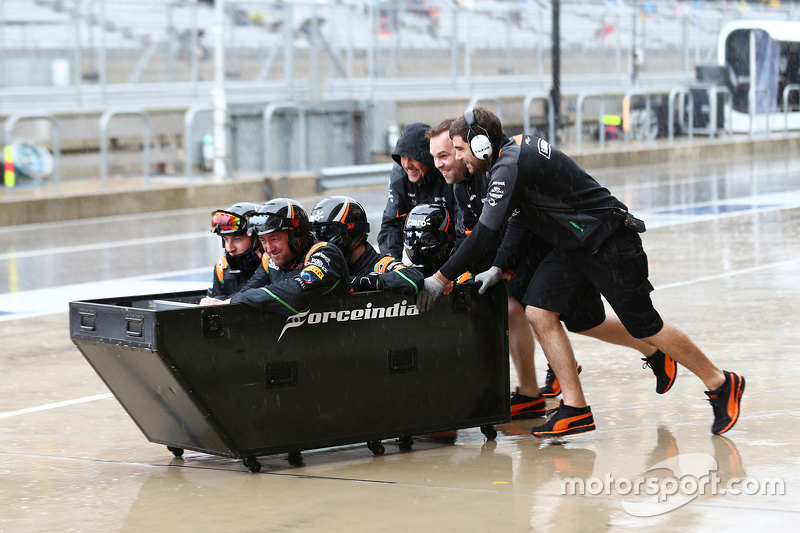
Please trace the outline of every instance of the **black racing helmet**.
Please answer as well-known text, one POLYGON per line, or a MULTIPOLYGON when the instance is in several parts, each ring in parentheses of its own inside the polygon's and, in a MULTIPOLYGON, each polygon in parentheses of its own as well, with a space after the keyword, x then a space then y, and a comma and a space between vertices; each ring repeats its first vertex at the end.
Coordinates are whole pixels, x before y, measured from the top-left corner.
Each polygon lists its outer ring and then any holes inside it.
POLYGON ((313 241, 313 236, 311 232, 311 226, 307 214, 301 205, 294 200, 287 198, 276 198, 261 206, 249 219, 248 233, 252 235, 261 235, 284 231, 288 232, 288 242, 289 248, 294 254, 298 254, 309 246, 313 241))
POLYGON ((404 246, 406 253, 413 264, 432 269, 437 269, 446 262, 453 249, 455 241, 455 235, 454 224, 447 209, 443 206, 436 204, 423 204, 415 207, 410 211, 406 219, 404 229, 404 246))
POLYGON ((240 202, 223 209, 212 212, 212 226, 211 231, 221 236, 223 235, 246 234, 248 226, 248 220, 249 216, 257 211, 259 207, 257 203, 244 202, 240 202))
POLYGON ((351 254, 356 248, 367 240, 368 233, 370 228, 365 210, 362 205, 352 198, 343 196, 333 196, 320 201, 313 210, 310 217, 313 232, 318 240, 332 243, 340 249, 345 257, 349 258, 351 254))

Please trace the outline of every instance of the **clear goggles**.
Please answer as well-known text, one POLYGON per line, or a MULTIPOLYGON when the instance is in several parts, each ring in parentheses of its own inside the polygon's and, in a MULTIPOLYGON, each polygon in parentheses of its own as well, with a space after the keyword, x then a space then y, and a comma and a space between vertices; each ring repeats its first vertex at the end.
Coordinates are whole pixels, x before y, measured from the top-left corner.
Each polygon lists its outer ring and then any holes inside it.
POLYGON ((216 233, 223 232, 230 232, 243 231, 247 225, 247 218, 222 210, 217 210, 212 215, 212 226, 211 231, 216 233))

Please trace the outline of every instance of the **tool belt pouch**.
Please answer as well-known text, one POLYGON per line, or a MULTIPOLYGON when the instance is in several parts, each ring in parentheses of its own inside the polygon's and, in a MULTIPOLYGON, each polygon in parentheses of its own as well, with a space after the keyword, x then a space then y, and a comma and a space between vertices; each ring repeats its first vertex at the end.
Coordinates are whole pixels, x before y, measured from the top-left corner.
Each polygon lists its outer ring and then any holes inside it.
POLYGON ((623 218, 624 220, 624 226, 629 229, 631 229, 639 233, 644 233, 646 230, 646 225, 642 220, 635 217, 628 212, 621 210, 614 211, 614 214, 623 218))

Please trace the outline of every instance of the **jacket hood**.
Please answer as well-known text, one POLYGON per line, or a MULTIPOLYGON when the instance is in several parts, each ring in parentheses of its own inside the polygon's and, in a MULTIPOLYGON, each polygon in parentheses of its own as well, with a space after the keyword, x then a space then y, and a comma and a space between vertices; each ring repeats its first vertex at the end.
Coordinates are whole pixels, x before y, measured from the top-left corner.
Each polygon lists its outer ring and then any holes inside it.
POLYGON ((402 131, 392 155, 392 159, 399 164, 402 156, 419 161, 433 168, 434 168, 434 162, 430 150, 429 141, 424 134, 432 128, 424 123, 419 122, 407 125, 402 131))

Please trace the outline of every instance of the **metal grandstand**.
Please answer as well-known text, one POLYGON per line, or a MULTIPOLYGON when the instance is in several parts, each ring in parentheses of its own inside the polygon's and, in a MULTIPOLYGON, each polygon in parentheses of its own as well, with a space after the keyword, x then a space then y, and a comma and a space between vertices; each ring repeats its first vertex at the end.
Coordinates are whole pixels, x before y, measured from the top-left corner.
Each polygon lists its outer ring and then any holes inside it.
MULTIPOLYGON (((384 99, 447 96, 457 89, 469 93, 488 87, 517 93, 550 86, 550 1, 485 1, 453 2, 449 0, 336 1, 272 0, 268 1, 225 1, 225 30, 226 82, 232 98, 247 100, 255 93, 277 97, 293 96, 307 89, 311 98, 331 99, 361 97, 384 99)), ((101 107, 121 101, 160 103, 208 101, 206 83, 213 79, 213 48, 210 43, 215 21, 212 1, 138 0, 1 0, 0 9, 0 113, 47 98, 50 110, 71 107, 101 107), (172 83, 168 90, 151 85, 172 83)), ((635 48, 641 61, 639 83, 646 85, 691 78, 696 64, 714 62, 717 32, 727 20, 743 17, 798 19, 800 15, 796 2, 779 7, 729 2, 628 1, 621 2, 562 1, 561 14, 563 83, 610 87, 630 84, 635 48)))

